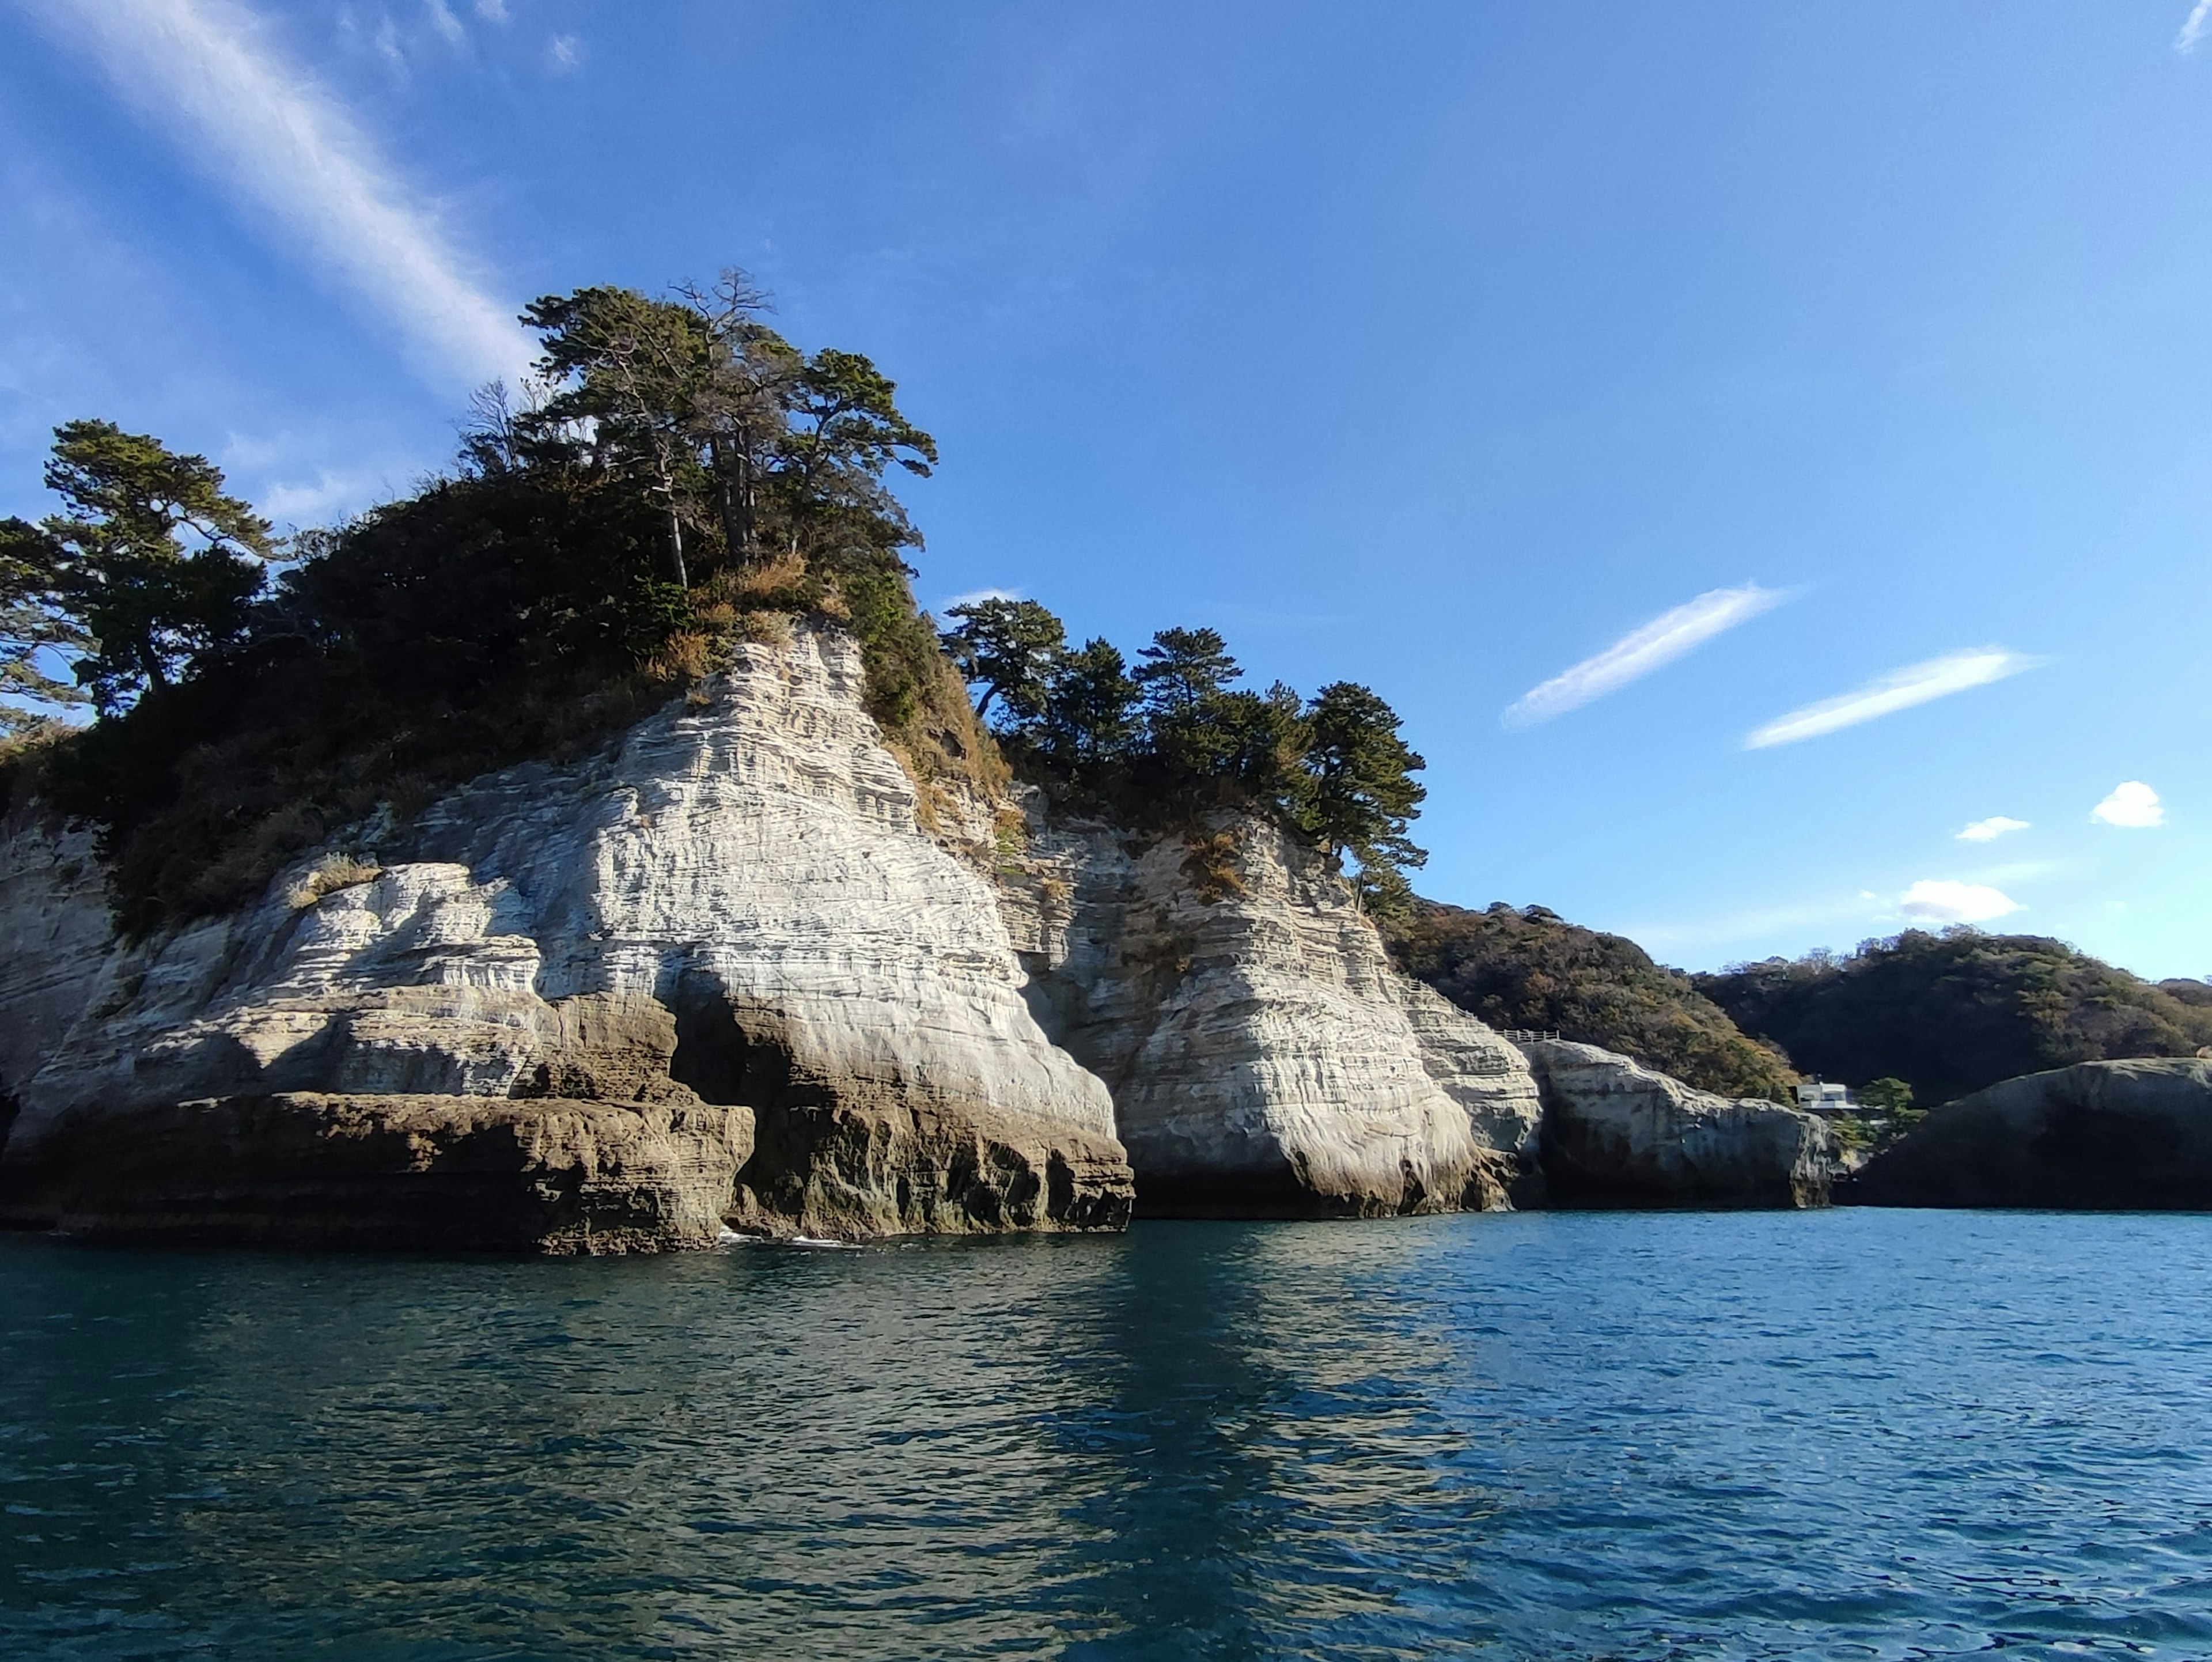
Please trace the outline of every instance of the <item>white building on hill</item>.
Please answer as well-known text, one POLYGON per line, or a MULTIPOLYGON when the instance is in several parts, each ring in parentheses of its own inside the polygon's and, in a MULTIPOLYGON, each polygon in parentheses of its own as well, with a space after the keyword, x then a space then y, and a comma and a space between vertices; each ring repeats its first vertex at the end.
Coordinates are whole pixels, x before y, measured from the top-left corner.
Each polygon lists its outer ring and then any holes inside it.
POLYGON ((1829 1117, 1850 1114, 1856 1111, 1856 1106, 1846 1085, 1827 1083, 1815 1078, 1801 1081, 1796 1088, 1798 1105, 1802 1111, 1829 1117))

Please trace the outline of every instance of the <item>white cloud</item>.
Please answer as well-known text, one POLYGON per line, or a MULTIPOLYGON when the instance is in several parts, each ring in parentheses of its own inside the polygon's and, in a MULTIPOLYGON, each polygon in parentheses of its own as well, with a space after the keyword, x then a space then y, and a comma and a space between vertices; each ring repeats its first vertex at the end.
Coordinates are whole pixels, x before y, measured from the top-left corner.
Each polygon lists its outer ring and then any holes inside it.
POLYGON ((549 46, 549 56, 556 72, 568 72, 574 70, 580 65, 583 57, 582 43, 579 38, 571 34, 561 34, 552 37, 549 46))
POLYGON ((325 518, 336 512, 358 509, 374 499, 380 490, 389 491, 389 485, 376 474, 320 468, 313 482, 276 482, 261 493, 257 506, 261 513, 276 523, 297 525, 325 518))
POLYGON ((954 607, 993 600, 1011 600, 1022 598, 1018 589, 993 587, 980 588, 947 597, 940 603, 939 611, 948 612, 954 607))
POLYGON ((397 23, 387 15, 381 21, 374 37, 374 47, 403 85, 408 75, 405 54, 400 44, 397 23))
POLYGON ((507 306, 492 298, 447 240, 433 214, 407 192, 337 98, 278 52, 257 17, 228 0, 21 0, 51 33, 94 57, 124 97, 181 141, 199 165, 276 222, 313 262, 383 316, 399 332, 418 371, 442 387, 469 387, 495 377, 520 380, 533 350, 507 306))
POLYGON ((510 15, 504 0, 474 0, 473 9, 477 15, 483 21, 495 24, 508 21, 510 15))
POLYGON ((1745 740, 1746 748, 1770 747, 1823 735, 1946 696, 1989 684, 2034 667, 2039 661, 1999 648, 1992 648, 1957 652, 1893 672, 1846 694, 1800 708, 1754 730, 1745 740))
POLYGON ((2021 909, 2019 904, 1993 886, 1948 880, 1923 880, 1914 882, 1899 899, 1899 911, 1919 922, 1978 923, 2002 917, 2021 909))
POLYGON ((2212 0, 2198 0, 2188 15, 2173 44, 2173 51, 2185 54, 2193 51, 2206 33, 2209 25, 2212 25, 2212 0))
POLYGON ((2140 781, 2129 781, 2118 785, 2092 812, 2093 819, 2119 828, 2150 828, 2164 824, 2165 812, 2156 791, 2140 781))
POLYGON ((465 43, 466 37, 465 27, 444 0, 426 0, 426 6, 432 26, 448 44, 458 47, 465 43))
POLYGON ((2029 822, 2001 815, 1997 815, 1972 822, 1956 833, 1956 839, 1977 843, 1988 843, 2008 833, 2030 828, 2029 822))
POLYGON ((1720 634, 1767 611, 1789 598, 1788 594, 1749 584, 1739 587, 1711 590, 1638 628, 1603 651, 1531 690, 1502 713, 1502 724, 1510 729, 1524 728, 1573 710, 1662 667, 1720 634))

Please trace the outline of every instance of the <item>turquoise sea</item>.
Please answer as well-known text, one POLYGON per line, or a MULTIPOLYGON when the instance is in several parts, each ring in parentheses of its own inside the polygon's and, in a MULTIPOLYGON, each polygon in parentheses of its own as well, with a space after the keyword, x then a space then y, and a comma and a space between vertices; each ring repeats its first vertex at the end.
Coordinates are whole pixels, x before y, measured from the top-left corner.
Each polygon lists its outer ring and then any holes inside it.
POLYGON ((44 1238, 0 1237, 0 1654, 10 1658, 468 1659, 799 1658, 1660 1658, 2212 1657, 2212 1218, 1844 1211, 1801 1215, 1529 1215, 1336 1225, 1142 1224, 1123 1238, 932 1242, 848 1251, 753 1246, 654 1260, 519 1262, 100 1249, 44 1238))

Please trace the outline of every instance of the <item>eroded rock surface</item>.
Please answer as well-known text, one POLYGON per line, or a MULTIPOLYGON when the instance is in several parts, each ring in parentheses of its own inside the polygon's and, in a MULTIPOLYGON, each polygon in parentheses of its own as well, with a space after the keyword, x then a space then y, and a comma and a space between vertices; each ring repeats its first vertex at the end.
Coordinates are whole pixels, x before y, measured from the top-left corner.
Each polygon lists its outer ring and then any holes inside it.
POLYGON ((553 1099, 518 1101, 488 1097, 279 1093, 67 1114, 17 1156, 0 1202, 0 1219, 101 1239, 204 1239, 280 1245, 377 1246, 568 1253, 624 1252, 712 1245, 719 1237, 737 1172, 750 1152, 750 1115, 744 1110, 698 1105, 650 1107, 553 1099))
POLYGON ((1531 1198, 1538 1093, 1521 1056, 1489 1029, 1398 972, 1346 884, 1319 856, 1264 823, 1228 820, 1191 837, 1128 838, 1100 825, 1052 830, 1034 813, 1025 847, 1003 878, 1016 938, 1032 971, 1031 999, 1047 1030, 1111 1087, 1121 1139, 1136 1169, 1139 1208, 1152 1215, 1261 1216, 1369 1215, 1504 1207, 1510 1190, 1531 1198))
MULTIPOLYGON (((643 722, 601 758, 574 768, 525 767, 488 777, 437 804, 400 838, 353 847, 360 863, 290 873, 254 911, 103 954, 95 975, 38 983, 39 928, 0 936, 0 987, 82 1013, 19 1044, 9 1086, 21 1107, 0 1161, 0 1197, 59 1191, 27 1183, 65 1144, 81 1157, 183 1102, 299 1096, 581 1100, 674 1111, 701 1104, 750 1111, 757 1153, 733 1178, 724 1203, 751 1227, 878 1233, 915 1229, 1115 1227, 1128 1215, 1130 1188, 1105 1087, 1048 1041, 1033 1018, 991 881, 921 831, 912 784, 864 711, 859 647, 840 631, 798 628, 785 642, 746 645, 702 697, 643 722)), ((51 872, 28 885, 50 939, 82 934, 58 843, 42 855, 17 838, 14 852, 51 872)))
POLYGON ((1791 1208, 1825 1205, 1828 1199, 1831 1148, 1828 1129, 1818 1117, 1778 1104, 1753 1099, 1728 1099, 1701 1092, 1617 1053, 1571 1042, 1539 1039, 1523 1046, 1543 1094, 1542 1165, 1553 1203, 1574 1206, 1791 1208))
POLYGON ((2191 1058, 2090 1062, 2002 1081, 1934 1111, 1922 1124, 1866 1164, 1838 1193, 1845 1203, 1905 1206, 2212 1210, 2212 1062, 2191 1058))

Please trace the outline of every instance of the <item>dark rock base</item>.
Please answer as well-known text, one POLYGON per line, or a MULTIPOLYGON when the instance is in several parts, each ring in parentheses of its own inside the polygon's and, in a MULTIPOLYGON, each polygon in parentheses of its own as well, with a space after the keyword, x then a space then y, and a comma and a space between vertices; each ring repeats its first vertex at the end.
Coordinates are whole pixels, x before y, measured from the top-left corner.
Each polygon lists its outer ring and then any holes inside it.
POLYGON ((2085 1063, 2002 1082, 1945 1106, 1836 1188, 1838 1203, 1881 1206, 2136 1210, 2212 1210, 2212 1065, 2202 1061, 2154 1059, 2085 1063))
POLYGON ((750 1116, 740 1109, 434 1096, 358 1097, 292 1093, 226 1098, 65 1119, 28 1147, 12 1141, 0 1158, 0 1226, 54 1229, 99 1239, 226 1241, 270 1245, 582 1253, 653 1251, 713 1245, 738 1168, 750 1152, 750 1116))

